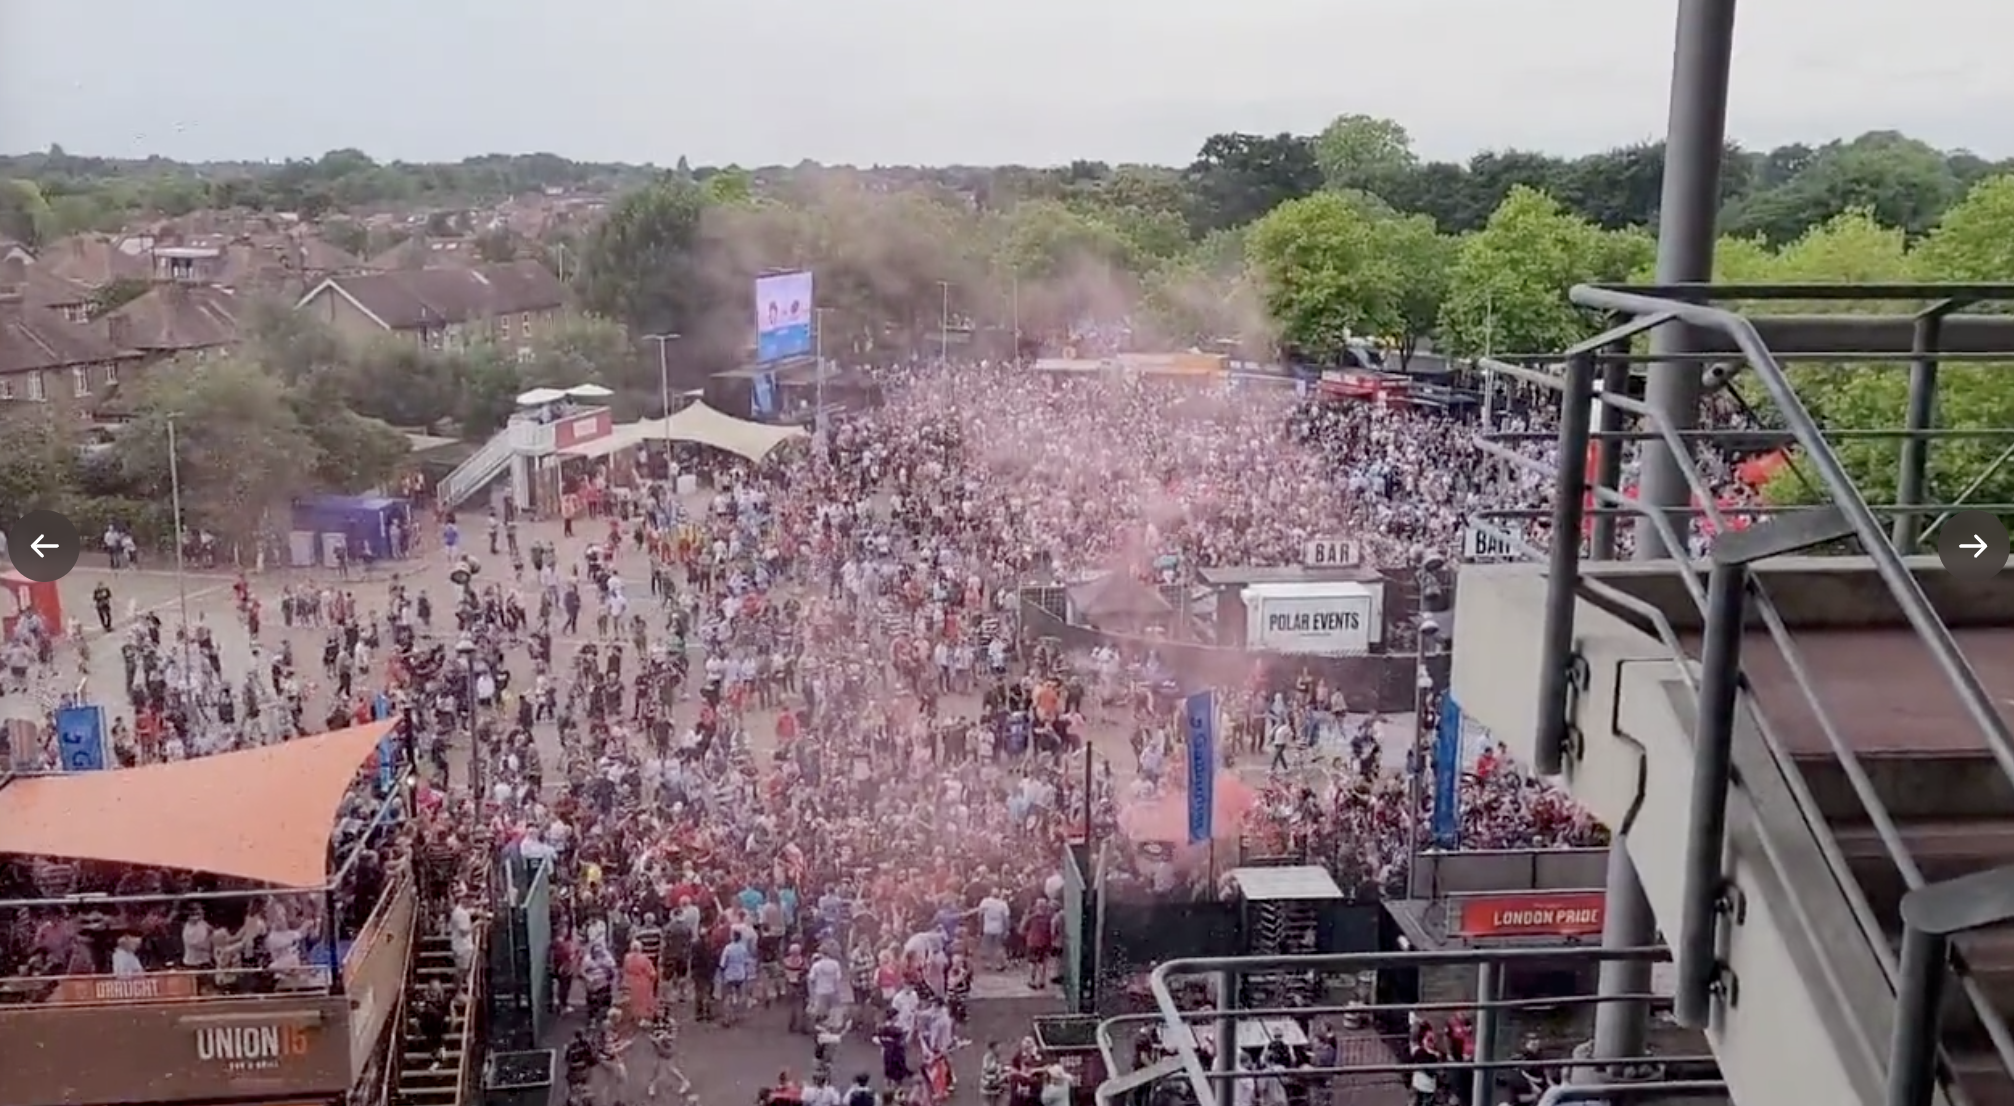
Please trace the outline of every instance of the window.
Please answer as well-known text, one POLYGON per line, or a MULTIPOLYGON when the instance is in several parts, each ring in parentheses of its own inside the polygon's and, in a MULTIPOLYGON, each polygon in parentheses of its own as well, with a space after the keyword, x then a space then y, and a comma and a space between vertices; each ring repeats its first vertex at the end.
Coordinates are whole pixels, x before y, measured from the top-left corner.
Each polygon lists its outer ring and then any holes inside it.
POLYGON ((26 373, 26 398, 32 402, 45 402, 47 398, 45 377, 43 371, 38 370, 26 373))
POLYGON ((84 366, 72 367, 71 371, 73 382, 73 397, 78 398, 88 398, 92 393, 89 368, 84 366))
POLYGON ((528 338, 532 336, 533 330, 533 316, 531 312, 527 312, 522 315, 521 332, 522 336, 528 338))
POLYGON ((119 372, 117 363, 109 363, 104 366, 103 373, 103 381, 106 387, 116 386, 119 382, 119 372))
POLYGON ((530 364, 534 359, 535 355, 533 350, 528 347, 519 347, 516 352, 516 359, 519 364, 530 364))
POLYGON ((427 331, 427 345, 431 350, 439 351, 443 348, 444 330, 439 328, 432 328, 427 331))
POLYGON ((15 398, 14 383, 11 377, 0 376, 0 401, 10 401, 15 398))

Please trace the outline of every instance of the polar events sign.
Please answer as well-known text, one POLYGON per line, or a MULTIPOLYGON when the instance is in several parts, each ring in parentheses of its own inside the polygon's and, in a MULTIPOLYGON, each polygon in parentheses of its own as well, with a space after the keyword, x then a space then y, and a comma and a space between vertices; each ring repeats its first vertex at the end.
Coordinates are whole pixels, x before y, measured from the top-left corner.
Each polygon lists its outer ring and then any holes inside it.
POLYGON ((1256 587, 1247 590, 1247 645, 1256 648, 1288 654, 1345 655, 1368 652, 1373 639, 1374 605, 1369 591, 1356 583, 1320 586, 1299 585, 1277 591, 1256 587))

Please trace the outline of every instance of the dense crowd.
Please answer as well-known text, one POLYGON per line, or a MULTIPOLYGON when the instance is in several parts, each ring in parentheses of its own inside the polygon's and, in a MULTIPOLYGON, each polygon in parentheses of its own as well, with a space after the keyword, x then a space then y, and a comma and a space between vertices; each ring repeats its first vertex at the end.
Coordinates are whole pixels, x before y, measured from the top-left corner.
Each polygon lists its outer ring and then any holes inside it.
MULTIPOLYGON (((591 1015, 568 1060, 583 1092, 643 1076, 653 1091, 679 1086, 670 1010, 731 1026, 763 1003, 786 1002, 806 1039, 810 1081, 778 1080, 804 1102, 850 1101, 828 1064, 848 1035, 878 1043, 884 1089, 919 1102, 943 1097, 976 977, 1012 971, 1034 992, 1050 986, 1064 931, 1062 843, 1083 834, 1100 843, 1115 885, 1210 895, 1215 871, 1179 842, 1157 840, 1131 813, 1181 795, 1186 771, 1177 684, 1153 648, 1131 643, 1077 656, 1022 632, 1019 593, 1024 582, 1104 570, 1151 579, 1174 565, 1293 565, 1309 539, 1348 534, 1386 565, 1458 553, 1464 512, 1531 493, 1527 483, 1491 484, 1465 445, 1474 427, 1437 411, 1299 401, 1290 390, 960 366, 890 372, 882 408, 854 413, 758 464, 688 454, 647 456, 584 474, 559 538, 535 543, 514 503, 428 524, 469 582, 436 595, 412 584, 290 583, 275 598, 239 581, 238 628, 260 641, 249 671, 227 672, 213 626, 166 628, 151 614, 118 631, 126 685, 114 740, 125 764, 204 755, 385 715, 397 719, 415 873, 459 953, 473 952, 475 877, 495 863, 549 871, 553 920, 551 1005, 591 1015), (697 475, 703 492, 675 495, 680 475, 697 475)), ((1302 851, 1357 888, 1401 879, 1431 788, 1418 786, 1411 728, 1354 709, 1325 679, 1226 681, 1217 688, 1228 760, 1252 795, 1218 835, 1302 851)), ((1594 843, 1600 827, 1490 749, 1466 767, 1464 844, 1484 847, 1594 843)), ((80 917, 65 908, 38 915, 5 970, 24 975, 119 969, 117 955, 21 961, 45 916, 80 917)), ((1048 1071, 1007 1079, 1006 1097, 1030 1104, 1054 1089, 1048 1071)), ((176 951, 145 919, 120 918, 162 962, 176 951)), ((346 821, 373 826, 378 799, 367 775, 346 821)), ((9 877, 57 896, 35 876, 57 861, 7 860, 9 877)))

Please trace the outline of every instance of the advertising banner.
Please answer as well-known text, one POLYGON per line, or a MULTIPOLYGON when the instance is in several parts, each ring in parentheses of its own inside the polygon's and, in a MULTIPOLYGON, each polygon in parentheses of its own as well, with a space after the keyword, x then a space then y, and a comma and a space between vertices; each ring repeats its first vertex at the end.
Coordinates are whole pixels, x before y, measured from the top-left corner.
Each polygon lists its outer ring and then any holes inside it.
POLYGON ((35 1047, 6 1049, 5 1078, 0 1078, 0 1106, 60 1106, 171 1102, 180 1100, 325 1099, 344 1093, 352 1082, 347 998, 249 996, 154 1003, 142 999, 105 1005, 0 1005, 0 1040, 33 1042, 35 1047))
POLYGON ((1213 837, 1214 805, 1214 784, 1217 767, 1216 738, 1216 705, 1214 692, 1206 690, 1189 695, 1185 701, 1183 715, 1187 741, 1188 794, 1188 839, 1191 844, 1210 841, 1213 837))
POLYGON ((1605 894, 1601 891, 1586 892, 1495 894, 1460 898, 1457 931, 1459 936, 1471 938, 1513 937, 1582 937, 1600 935, 1605 921, 1605 894))
POLYGON ((1369 652, 1374 618, 1372 597, 1361 587, 1342 584, 1334 595, 1270 596, 1247 600, 1249 646, 1280 653, 1334 656, 1369 652))
POLYGON ((1463 749, 1461 712, 1452 692, 1448 691, 1442 696, 1432 757, 1433 781, 1431 839, 1433 847, 1445 850, 1458 850, 1460 835, 1460 786, 1463 764, 1463 749))
POLYGON ((811 355, 814 348, 813 276, 808 270, 758 277, 755 283, 756 361, 766 363, 790 357, 811 355))
POLYGON ((53 716, 61 768, 68 772, 105 770, 109 764, 102 708, 95 706, 71 706, 58 709, 53 716))

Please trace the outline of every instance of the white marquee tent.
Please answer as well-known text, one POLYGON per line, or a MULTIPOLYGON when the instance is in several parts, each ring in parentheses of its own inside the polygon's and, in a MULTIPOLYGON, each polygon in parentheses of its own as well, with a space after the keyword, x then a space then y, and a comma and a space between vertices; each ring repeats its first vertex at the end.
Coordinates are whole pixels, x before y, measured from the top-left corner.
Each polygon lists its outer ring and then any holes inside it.
POLYGON ((712 446, 752 460, 760 460, 784 443, 809 437, 809 432, 802 427, 773 425, 735 418, 703 403, 694 403, 665 419, 645 420, 637 425, 642 441, 682 441, 712 446))

